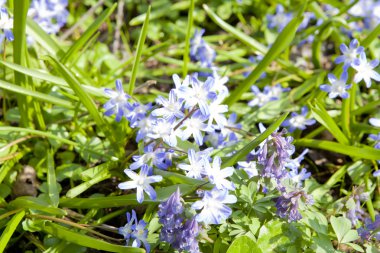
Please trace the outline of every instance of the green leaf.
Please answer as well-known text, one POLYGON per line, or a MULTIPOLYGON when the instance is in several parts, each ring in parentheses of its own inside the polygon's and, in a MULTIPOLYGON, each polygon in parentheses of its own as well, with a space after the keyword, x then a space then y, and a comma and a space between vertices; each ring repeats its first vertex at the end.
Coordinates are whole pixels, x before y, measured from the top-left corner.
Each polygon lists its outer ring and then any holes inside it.
POLYGON ((271 47, 264 57, 256 67, 244 81, 237 86, 226 99, 225 102, 227 105, 231 105, 240 99, 243 93, 249 90, 252 84, 256 82, 261 75, 265 70, 267 66, 272 63, 273 60, 277 59, 282 52, 287 49, 292 41, 299 26, 303 19, 302 13, 301 13, 290 21, 279 35, 276 40, 271 47))
POLYGON ((354 157, 372 160, 379 160, 380 156, 380 150, 365 145, 361 145, 360 147, 351 146, 329 141, 323 141, 311 139, 298 139, 293 142, 294 145, 299 146, 321 149, 330 151, 354 157))
POLYGON ((67 197, 72 198, 73 198, 79 195, 94 185, 98 183, 111 177, 111 175, 108 171, 104 170, 102 173, 98 174, 90 180, 79 185, 70 189, 66 194, 67 197))
POLYGON ((334 253, 336 252, 328 236, 323 234, 318 234, 318 235, 312 238, 312 240, 313 244, 311 248, 317 253, 334 253))
POLYGON ((232 156, 222 163, 222 167, 227 167, 235 165, 238 161, 240 161, 245 160, 245 156, 255 148, 261 143, 272 133, 277 129, 286 118, 288 114, 289 113, 286 113, 280 117, 271 125, 261 134, 259 136, 249 143, 243 148, 237 152, 232 156))
MULTIPOLYGON (((29 76, 43 80, 59 86, 65 89, 69 89, 72 90, 65 80, 62 78, 52 75, 43 72, 43 70, 37 70, 29 68, 24 67, 20 65, 0 60, 0 64, 2 64, 8 67, 9 68, 29 76)), ((87 85, 83 85, 84 90, 90 94, 93 95, 100 97, 105 97, 105 94, 102 89, 101 89, 87 85)), ((70 104, 73 109, 72 103, 68 103, 66 104, 70 104)), ((48 97, 50 96, 48 95, 44 95, 48 97)))
MULTIPOLYGON (((96 208, 122 207, 132 205, 142 205, 136 201, 136 194, 127 194, 129 195, 115 196, 102 197, 86 198, 75 198, 69 199, 65 198, 61 198, 60 202, 60 206, 64 207, 73 208, 79 208, 83 209, 96 208)), ((195 190, 197 185, 193 186, 184 184, 177 185, 172 185, 168 187, 162 188, 157 190, 157 196, 156 200, 151 200, 146 194, 142 204, 157 204, 165 200, 179 187, 180 189, 181 195, 186 195, 195 190)))
POLYGON ((27 196, 23 196, 17 198, 9 203, 9 206, 13 207, 14 209, 19 208, 27 208, 34 209, 48 213, 61 216, 67 215, 66 211, 63 210, 55 207, 49 207, 49 204, 42 200, 34 197, 27 196))
POLYGON ((262 253, 262 251, 258 246, 252 239, 247 236, 240 236, 234 240, 230 246, 227 251, 227 253, 262 253))
POLYGON ((57 207, 58 207, 59 201, 59 192, 57 184, 56 176, 55 172, 54 159, 53 154, 54 154, 52 150, 49 150, 47 154, 47 162, 48 172, 47 177, 48 189, 48 193, 52 206, 57 207))
POLYGON ((135 88, 135 83, 137 75, 137 71, 139 66, 144 44, 148 28, 150 11, 151 10, 151 6, 149 6, 146 15, 145 19, 138 41, 137 46, 137 50, 133 65, 131 78, 129 84, 129 94, 132 95, 135 88))
POLYGON ((304 210, 304 217, 301 221, 311 228, 316 232, 319 234, 323 234, 328 235, 328 223, 327 219, 323 213, 318 212, 306 210, 305 212, 304 210))
POLYGON ((317 121, 327 128, 332 135, 337 139, 339 143, 347 145, 348 143, 349 145, 349 141, 348 139, 340 129, 333 119, 327 112, 323 106, 322 104, 317 101, 316 101, 314 106, 310 105, 311 110, 314 117, 317 121))
POLYGON ((80 245, 86 247, 94 249, 101 251, 113 252, 140 253, 144 253, 145 251, 144 249, 128 247, 109 243, 102 240, 85 235, 81 234, 82 233, 72 231, 60 225, 48 222, 47 222, 43 228, 43 231, 49 234, 62 240, 80 245))
POLYGON ((77 55, 79 50, 86 44, 97 31, 101 24, 112 14, 115 9, 117 5, 116 3, 111 7, 110 7, 103 12, 91 25, 80 37, 69 49, 66 53, 61 59, 61 62, 64 64, 68 63, 72 57, 77 55))
POLYGON ((18 225, 21 221, 25 215, 25 211, 23 210, 14 215, 11 220, 7 223, 7 225, 0 238, 0 252, 4 252, 5 247, 7 246, 8 242, 12 236, 18 225))
MULTIPOLYGON (((351 247, 358 252, 365 252, 363 248, 360 246, 354 243, 344 243, 347 245, 351 247)), ((368 250, 367 252, 369 252, 368 250)))
POLYGON ((185 184, 198 186, 199 185, 204 185, 203 188, 207 188, 211 189, 212 187, 212 185, 211 184, 206 182, 206 181, 196 179, 185 176, 177 173, 166 171, 159 169, 153 169, 154 175, 161 175, 165 180, 169 181, 173 184, 185 184))
POLYGON ((356 240, 360 238, 359 237, 357 230, 351 230, 347 232, 342 239, 341 243, 348 243, 356 240))
POLYGON ((185 41, 185 46, 183 58, 183 78, 185 78, 187 74, 188 70, 188 66, 187 66, 190 59, 189 60, 190 51, 190 47, 191 33, 193 24, 194 6, 194 0, 190 0, 190 7, 188 13, 188 19, 186 36, 185 41))
POLYGON ((35 91, 31 90, 31 89, 20 86, 6 82, 7 81, 0 80, 0 88, 16 93, 22 95, 21 97, 26 97, 30 96, 42 101, 44 101, 52 104, 59 105, 66 108, 73 109, 74 107, 72 103, 66 100, 65 100, 49 95, 35 91))
POLYGON ((337 237, 339 243, 342 243, 344 237, 351 229, 351 224, 350 220, 344 217, 339 217, 337 218, 333 216, 330 218, 330 222, 337 237))

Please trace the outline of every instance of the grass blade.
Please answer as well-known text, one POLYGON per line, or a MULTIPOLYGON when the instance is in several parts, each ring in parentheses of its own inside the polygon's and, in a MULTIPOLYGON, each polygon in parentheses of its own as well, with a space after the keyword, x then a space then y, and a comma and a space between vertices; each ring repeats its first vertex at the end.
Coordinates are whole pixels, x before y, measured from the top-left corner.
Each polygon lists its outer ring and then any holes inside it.
POLYGON ((327 128, 332 135, 336 138, 338 142, 345 145, 349 144, 349 140, 348 139, 343 133, 336 123, 335 122, 320 103, 316 101, 314 106, 310 105, 311 110, 314 117, 318 122, 327 128))
POLYGON ((47 233, 53 235, 53 236, 62 240, 80 245, 86 247, 102 251, 113 252, 137 253, 144 253, 145 251, 144 249, 128 247, 112 244, 99 239, 88 236, 75 231, 71 231, 63 226, 49 222, 48 221, 42 229, 47 233))
POLYGON ((28 196, 23 196, 17 198, 9 203, 9 206, 15 209, 18 208, 25 208, 34 209, 48 213, 54 215, 62 216, 67 215, 66 211, 63 210, 56 207, 49 207, 47 202, 37 198, 28 196))
POLYGON ((109 170, 104 170, 102 173, 98 174, 91 179, 90 180, 70 189, 66 194, 67 197, 69 198, 73 198, 79 195, 90 188, 91 187, 96 184, 111 177, 111 174, 107 171, 109 170))
POLYGON ((299 139, 294 141, 294 145, 299 146, 321 149, 346 155, 353 157, 358 158, 373 160, 380 160, 380 150, 368 146, 362 145, 359 147, 351 146, 338 143, 329 141, 323 141, 311 139, 299 139))
POLYGON ((149 6, 146 15, 144 23, 139 37, 137 46, 137 50, 133 65, 131 78, 129 84, 129 89, 128 93, 132 96, 135 87, 135 83, 137 75, 137 71, 139 66, 144 44, 148 28, 150 11, 151 10, 151 6, 149 6))
POLYGON ((103 12, 81 36, 69 49, 63 57, 61 58, 61 62, 64 64, 68 63, 72 57, 77 55, 79 50, 86 44, 88 40, 90 40, 92 36, 96 33, 101 24, 112 14, 115 9, 117 5, 118 4, 115 4, 111 7, 110 7, 103 12))
POLYGON ((52 150, 50 150, 47 155, 47 162, 48 172, 47 177, 48 189, 48 193, 51 203, 52 206, 57 207, 58 207, 59 201, 59 193, 57 184, 55 171, 54 160, 53 154, 54 154, 52 150))
POLYGON ((193 23, 194 4, 194 0, 191 0, 190 2, 190 6, 188 14, 188 20, 186 36, 185 41, 185 48, 183 58, 183 78, 185 78, 187 74, 188 70, 188 66, 187 66, 189 61, 190 43, 191 34, 193 23))
POLYGON ((293 39, 298 28, 303 19, 302 15, 303 11, 301 11, 295 18, 290 21, 279 35, 275 41, 272 46, 266 54, 263 59, 245 80, 229 95, 225 101, 226 104, 230 106, 237 101, 238 101, 244 92, 248 91, 252 84, 256 82, 261 75, 265 70, 268 65, 274 60, 279 57, 280 54, 287 48, 288 48, 293 39))
POLYGON ((66 108, 72 109, 74 108, 73 103, 69 102, 69 101, 54 97, 54 96, 49 95, 35 91, 31 90, 28 88, 23 87, 13 84, 0 80, 0 88, 22 95, 21 97, 25 98, 26 97, 33 97, 42 101, 44 101, 52 104, 59 105, 66 108))
POLYGON ((17 227, 25 215, 25 211, 22 210, 13 216, 11 220, 7 223, 7 225, 0 238, 0 252, 4 252, 4 250, 17 227))
POLYGON ((286 118, 288 115, 288 113, 286 113, 280 117, 261 134, 256 138, 245 146, 244 148, 240 150, 232 156, 228 158, 225 162, 222 163, 222 167, 227 167, 235 165, 238 161, 245 160, 246 155, 259 145, 261 143, 272 133, 277 129, 286 118))

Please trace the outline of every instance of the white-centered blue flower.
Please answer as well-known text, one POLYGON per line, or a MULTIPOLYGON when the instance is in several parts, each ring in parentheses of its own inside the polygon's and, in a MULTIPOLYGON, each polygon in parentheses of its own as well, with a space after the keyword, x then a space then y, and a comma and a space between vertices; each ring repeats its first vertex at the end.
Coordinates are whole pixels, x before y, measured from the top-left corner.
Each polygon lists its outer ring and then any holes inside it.
POLYGON ((152 111, 152 115, 157 117, 162 116, 164 119, 169 120, 174 120, 177 118, 182 118, 184 117, 184 113, 182 111, 182 106, 183 102, 182 100, 178 100, 176 99, 176 95, 174 90, 169 91, 169 99, 163 98, 165 97, 159 96, 156 100, 156 102, 162 106, 162 108, 159 108, 152 111))
POLYGON ((137 202, 142 203, 144 199, 144 192, 146 192, 149 197, 153 200, 157 199, 156 198, 156 193, 154 189, 150 184, 162 181, 162 176, 158 175, 153 176, 149 176, 149 171, 150 173, 151 168, 144 164, 141 168, 140 173, 138 174, 131 170, 127 169, 124 170, 125 174, 130 178, 133 180, 131 181, 123 182, 118 185, 119 188, 124 190, 129 189, 136 189, 137 202))
POLYGON ((222 96, 221 98, 218 97, 217 99, 210 103, 209 108, 208 125, 211 126, 214 121, 216 122, 218 129, 222 129, 227 123, 227 121, 225 113, 228 112, 228 106, 223 104, 221 104, 223 100, 222 96))
POLYGON ((203 209, 200 213, 196 215, 196 220, 205 224, 220 224, 229 217, 232 213, 231 208, 224 204, 231 204, 236 203, 237 199, 235 195, 229 195, 227 190, 219 190, 215 188, 211 191, 205 191, 203 199, 195 202, 191 205, 192 209, 198 210, 203 209))
POLYGON ((215 92, 211 92, 215 80, 211 77, 207 78, 207 79, 204 83, 198 80, 196 76, 192 76, 190 79, 190 86, 181 86, 177 94, 178 97, 184 99, 185 103, 184 107, 187 109, 192 108, 197 105, 198 105, 202 114, 206 116, 209 115, 209 100, 213 100, 216 96, 215 92))
POLYGON ((192 178, 198 179, 202 179, 203 176, 206 175, 205 166, 206 163, 208 163, 209 156, 209 152, 195 152, 195 150, 189 148, 188 152, 188 156, 189 164, 183 164, 185 163, 178 164, 178 167, 183 170, 186 171, 186 176, 192 178))
POLYGON ((307 119, 308 110, 306 106, 305 106, 301 108, 301 114, 295 113, 297 112, 292 112, 291 117, 283 122, 282 125, 289 128, 289 132, 294 132, 295 129, 299 129, 302 130, 306 129, 306 125, 307 126, 315 124, 316 121, 313 119, 307 119))
POLYGON ((204 116, 199 110, 196 112, 189 118, 184 121, 180 129, 181 129, 179 135, 180 136, 182 140, 188 140, 192 135, 198 145, 202 145, 203 143, 203 136, 201 131, 205 131, 210 132, 214 131, 212 127, 204 123, 207 119, 207 116, 204 116))
POLYGON ((132 247, 140 247, 141 245, 141 243, 143 243, 146 250, 146 252, 150 252, 150 245, 147 240, 148 231, 146 227, 147 227, 147 223, 143 220, 139 220, 138 224, 136 220, 136 225, 133 226, 133 231, 131 235, 131 237, 135 239, 132 244, 132 247))
POLYGON ((272 15, 267 15, 268 24, 268 28, 277 28, 278 32, 281 32, 288 23, 292 20, 293 16, 293 14, 291 13, 285 13, 284 7, 280 4, 279 3, 276 7, 276 14, 272 15))
POLYGON ((359 46, 358 40, 354 39, 350 42, 349 47, 342 43, 340 46, 340 49, 343 55, 339 56, 335 59, 335 63, 337 64, 344 63, 344 68, 346 71, 348 67, 350 67, 354 60, 358 58, 359 54, 362 54, 360 53, 364 52, 364 48, 361 46, 359 46))
POLYGON ((220 157, 216 156, 213 161, 212 166, 211 166, 209 162, 205 163, 206 167, 205 168, 210 182, 215 185, 215 187, 219 190, 227 189, 228 190, 234 190, 235 188, 234 184, 230 181, 226 179, 232 175, 235 169, 233 167, 229 167, 222 169, 221 168, 221 164, 222 162, 220 157))
POLYGON ((254 161, 247 162, 241 161, 242 162, 238 162, 239 167, 244 170, 247 174, 249 178, 251 178, 259 175, 257 167, 257 163, 254 161))
POLYGON ((321 90, 329 93, 329 97, 331 98, 335 98, 339 96, 344 99, 348 98, 349 96, 347 89, 351 88, 352 85, 346 85, 347 80, 348 76, 347 72, 343 72, 340 78, 341 79, 337 79, 335 75, 331 73, 328 74, 328 79, 331 84, 332 85, 325 84, 321 85, 320 88, 321 90))
POLYGON ((119 234, 123 235, 125 240, 126 240, 126 244, 128 247, 129 240, 133 231, 134 222, 137 221, 136 213, 133 209, 132 212, 132 216, 128 211, 126 214, 127 219, 127 223, 122 227, 119 227, 118 232, 119 234))
POLYGON ((296 169, 291 169, 288 173, 288 177, 295 183, 297 187, 301 187, 304 180, 308 179, 311 175, 310 171, 309 173, 305 168, 302 168, 299 172, 298 168, 294 168, 296 169))
POLYGON ((162 118, 159 118, 152 122, 152 128, 148 134, 147 132, 147 137, 149 137, 155 139, 162 138, 164 142, 171 146, 171 147, 175 147, 177 144, 177 130, 176 132, 174 128, 175 126, 175 122, 173 121, 169 121, 162 118))
POLYGON ((140 155, 136 155, 132 157, 135 162, 130 165, 130 170, 135 170, 141 167, 145 164, 149 166, 153 166, 154 165, 161 169, 166 169, 167 165, 165 164, 164 160, 166 156, 165 151, 161 150, 163 149, 156 148, 156 145, 157 144, 153 143, 143 148, 145 149, 144 150, 144 154, 140 155))
POLYGON ((130 109, 132 109, 130 104, 128 102, 128 98, 129 100, 130 96, 124 92, 122 84, 120 80, 116 80, 116 91, 113 90, 105 87, 104 91, 107 96, 111 98, 110 99, 109 101, 103 105, 103 108, 106 109, 105 115, 107 116, 111 116, 113 114, 117 115, 116 116, 116 121, 121 121, 122 117, 126 115, 130 109))
POLYGON ((10 17, 6 8, 0 8, 0 29, 3 30, 4 34, 1 34, 0 37, 0 44, 5 38, 9 41, 13 41, 14 40, 14 36, 11 30, 13 27, 13 18, 10 17))
POLYGON ((367 62, 367 59, 364 51, 360 55, 359 59, 355 59, 352 64, 352 66, 357 72, 354 77, 354 82, 359 83, 363 79, 366 84, 367 88, 371 88, 371 79, 375 80, 376 81, 380 81, 380 74, 373 69, 379 64, 379 60, 376 59, 370 62, 367 62))

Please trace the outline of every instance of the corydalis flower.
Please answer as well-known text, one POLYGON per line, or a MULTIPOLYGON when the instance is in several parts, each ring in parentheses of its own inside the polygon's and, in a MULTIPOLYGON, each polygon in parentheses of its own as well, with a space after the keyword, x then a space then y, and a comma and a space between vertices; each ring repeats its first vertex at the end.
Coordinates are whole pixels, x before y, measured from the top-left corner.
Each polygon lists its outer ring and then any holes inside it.
POLYGON ((346 71, 348 67, 350 67, 354 60, 358 58, 358 55, 364 52, 364 48, 361 46, 359 46, 358 40, 354 39, 350 42, 349 47, 342 43, 340 47, 340 49, 343 55, 339 56, 335 59, 335 63, 337 64, 344 63, 344 68, 346 71))
POLYGON ((179 187, 166 201, 160 203, 158 212, 159 222, 164 226, 161 228, 160 239, 169 243, 173 246, 172 247, 178 250, 186 250, 193 253, 199 252, 199 249, 197 239, 196 239, 199 233, 198 224, 194 219, 186 220, 186 222, 183 213, 184 209, 180 195, 179 187))
POLYGON ((375 71, 374 68, 379 64, 379 60, 374 60, 370 62, 367 62, 367 58, 366 57, 365 52, 361 52, 360 55, 359 59, 355 59, 352 64, 352 66, 357 72, 354 77, 354 82, 358 83, 363 79, 366 84, 367 88, 371 88, 371 79, 375 80, 376 81, 380 81, 380 74, 375 71))
POLYGON ((329 97, 331 98, 335 98, 339 96, 344 99, 348 98, 349 96, 348 92, 345 90, 350 89, 352 85, 346 85, 347 80, 348 76, 347 72, 343 72, 339 80, 338 80, 334 74, 329 73, 328 75, 328 79, 331 84, 331 86, 327 84, 324 84, 320 86, 321 90, 329 93, 329 97))
POLYGON ((308 110, 306 106, 303 106, 301 110, 301 114, 295 113, 297 112, 292 112, 291 117, 291 118, 284 121, 282 125, 286 127, 289 127, 289 131, 292 132, 296 129, 304 130, 306 127, 307 126, 315 124, 316 121, 313 119, 307 119, 306 117, 308 113, 308 110))
POLYGON ((365 190, 361 187, 354 187, 351 195, 347 200, 345 206, 346 206, 348 210, 346 215, 348 219, 350 219, 353 226, 356 226, 359 220, 364 220, 365 213, 361 206, 361 201, 366 201, 370 195, 366 192, 363 191, 365 190))
POLYGON ((3 41, 5 37, 8 41, 12 41, 14 40, 14 36, 11 30, 13 27, 13 18, 10 17, 6 8, 0 8, 0 29, 3 30, 4 34, 1 34, 0 37, 0 42, 4 42, 3 41))
POLYGON ((370 238, 373 238, 379 241, 380 239, 380 230, 379 232, 380 226, 380 215, 376 215, 375 220, 376 221, 373 221, 369 218, 366 219, 363 226, 362 227, 358 229, 358 233, 362 239, 362 240, 366 240, 368 241, 372 239, 370 238))
POLYGON ((110 116, 114 114, 116 115, 116 121, 118 121, 118 123, 130 108, 131 106, 128 102, 128 98, 129 100, 130 96, 124 92, 122 84, 120 80, 116 80, 116 91, 106 88, 104 90, 105 93, 110 99, 107 103, 103 105, 103 108, 106 109, 105 115, 110 116))
POLYGON ((279 217, 284 218, 286 218, 289 222, 293 221, 297 221, 301 219, 303 217, 302 216, 299 211, 299 206, 301 198, 305 203, 305 204, 309 205, 313 204, 313 200, 311 196, 307 195, 304 191, 300 190, 298 191, 293 191, 289 193, 286 193, 281 196, 277 198, 276 203, 276 205, 275 205, 277 209, 276 213, 279 217))
POLYGON ((219 190, 215 188, 211 191, 206 191, 202 200, 197 201, 192 205, 192 209, 198 210, 203 209, 197 216, 196 214, 196 219, 198 222, 202 222, 206 224, 220 224, 231 215, 232 211, 229 207, 224 204, 231 204, 236 203, 237 199, 235 195, 228 195, 228 190, 219 190))
POLYGON ((151 169, 145 164, 144 164, 141 169, 140 174, 135 173, 134 171, 128 169, 124 170, 125 174, 130 178, 133 180, 131 181, 123 182, 118 185, 119 188, 124 190, 129 189, 135 189, 136 187, 137 195, 137 202, 142 203, 144 199, 144 190, 152 200, 156 200, 156 193, 154 189, 150 184, 153 183, 162 181, 162 176, 158 175, 152 176, 148 176, 151 169))

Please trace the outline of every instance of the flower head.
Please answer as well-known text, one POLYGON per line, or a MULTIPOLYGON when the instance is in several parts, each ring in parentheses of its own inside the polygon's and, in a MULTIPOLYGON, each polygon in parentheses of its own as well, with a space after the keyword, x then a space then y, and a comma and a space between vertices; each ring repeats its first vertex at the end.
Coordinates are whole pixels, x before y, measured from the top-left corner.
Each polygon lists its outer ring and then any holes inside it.
POLYGON ((350 67, 354 60, 358 58, 358 55, 364 52, 364 48, 361 46, 359 46, 358 40, 354 39, 350 42, 349 47, 342 43, 340 47, 340 49, 343 55, 339 56, 335 59, 335 63, 337 64, 344 63, 344 68, 346 71, 348 67, 350 67))
POLYGON ((219 190, 227 189, 228 190, 234 190, 235 188, 234 184, 226 179, 226 178, 231 176, 234 172, 234 168, 233 167, 229 167, 222 169, 221 168, 221 161, 220 157, 216 156, 213 161, 212 166, 211 166, 209 162, 205 162, 207 175, 211 183, 215 185, 215 187, 219 190))
POLYGON ((14 36, 11 30, 13 27, 13 18, 10 17, 6 8, 1 7, 0 10, 0 29, 3 30, 4 34, 1 34, 0 37, 0 41, 1 43, 4 39, 5 37, 8 41, 12 41, 14 40, 14 36))
POLYGON ((370 62, 367 62, 367 58, 366 57, 365 52, 361 52, 360 55, 359 59, 355 59, 352 63, 352 66, 357 72, 354 77, 354 82, 359 83, 363 79, 366 84, 367 88, 371 88, 371 79, 375 80, 376 81, 380 81, 380 74, 373 69, 379 64, 379 60, 374 60, 370 62))
POLYGON ((191 39, 190 44, 190 56, 193 61, 198 61, 200 62, 202 67, 210 68, 211 67, 216 56, 216 54, 214 50, 202 39, 202 37, 205 31, 206 30, 202 29, 200 30, 196 30, 193 38, 191 39))
POLYGON ((161 116, 165 119, 171 121, 176 119, 177 118, 182 118, 184 117, 184 113, 182 112, 182 108, 183 100, 178 100, 176 99, 176 95, 174 90, 171 90, 169 94, 169 99, 164 98, 160 96, 156 100, 156 102, 162 106, 162 108, 159 108, 152 111, 152 115, 157 117, 161 116))
POLYGON ((250 178, 259 175, 257 167, 257 163, 255 161, 252 161, 248 162, 238 162, 239 167, 245 171, 249 177, 250 178))
POLYGON ((268 25, 269 28, 274 29, 272 28, 277 28, 277 31, 280 32, 283 30, 286 25, 290 22, 293 17, 293 14, 291 13, 285 13, 284 7, 280 4, 279 3, 276 7, 276 14, 272 15, 267 15, 268 25))
POLYGON ((196 143, 201 146, 203 143, 203 137, 202 132, 212 132, 214 129, 210 126, 204 123, 206 121, 208 117, 204 115, 198 110, 192 116, 185 120, 180 128, 181 133, 178 135, 180 135, 182 140, 186 140, 190 138, 192 135, 195 140, 196 143))
POLYGON ((289 132, 293 132, 296 128, 297 129, 303 130, 306 129, 306 125, 307 126, 315 124, 316 121, 313 119, 307 119, 306 117, 308 113, 308 110, 306 106, 303 106, 301 110, 301 114, 295 113, 294 111, 291 115, 291 118, 284 121, 282 125, 288 127, 289 127, 289 132))
POLYGON ((313 204, 313 200, 311 196, 307 195, 304 191, 301 190, 297 191, 297 190, 292 192, 283 194, 282 196, 278 197, 276 201, 277 215, 282 218, 287 218, 289 222, 293 221, 297 221, 301 219, 303 217, 302 216, 299 211, 299 203, 302 198, 305 202, 305 204, 309 205, 313 204))
POLYGON ((156 166, 161 169, 165 169, 169 166, 165 163, 166 153, 161 149, 157 148, 155 149, 156 144, 152 143, 144 148, 144 153, 143 155, 139 155, 133 156, 133 160, 136 161, 130 165, 130 170, 135 170, 139 168, 143 165, 145 164, 149 166, 155 165, 156 166))
POLYGON ((211 191, 206 191, 202 200, 197 201, 193 203, 192 208, 196 210, 203 209, 196 217, 196 221, 205 223, 206 224, 219 224, 230 216, 232 212, 231 208, 230 208, 224 204, 231 204, 236 203, 237 199, 235 195, 228 195, 228 190, 219 190, 215 188, 211 191))
POLYGON ((118 230, 119 234, 123 235, 125 240, 126 240, 126 246, 127 244, 128 246, 129 240, 133 231, 133 224, 136 220, 137 221, 136 213, 133 209, 132 212, 132 216, 128 211, 126 214, 127 219, 127 223, 122 227, 121 226, 118 230))
POLYGON ((188 152, 188 156, 189 164, 180 163, 178 166, 181 169, 186 171, 186 176, 197 179, 202 179, 203 175, 207 174, 206 173, 205 167, 208 162, 210 153, 212 149, 207 149, 209 150, 199 152, 195 152, 195 150, 189 148, 188 152))
POLYGON ((349 94, 346 90, 350 88, 351 88, 352 85, 346 85, 347 80, 348 76, 347 72, 343 72, 339 80, 336 78, 334 74, 330 73, 328 75, 328 79, 331 84, 331 86, 327 84, 324 84, 320 86, 321 90, 329 93, 329 97, 331 98, 335 98, 339 96, 344 99, 348 98, 349 94))
POLYGON ((133 180, 121 183, 117 186, 121 189, 132 189, 136 188, 137 194, 137 202, 142 203, 144 199, 144 192, 146 192, 151 199, 154 200, 156 199, 156 193, 154 189, 150 184, 153 183, 162 181, 162 176, 158 175, 152 176, 148 176, 150 172, 151 168, 150 168, 145 164, 141 167, 140 174, 138 174, 133 171, 128 169, 124 170, 125 174, 130 178, 133 180))
POLYGON ((132 216, 131 214, 127 212, 126 214, 127 218, 127 222, 125 226, 119 228, 118 230, 119 234, 123 235, 125 240, 126 240, 126 246, 130 245, 129 244, 129 240, 132 238, 134 240, 132 244, 133 247, 140 247, 142 242, 143 244, 144 242, 144 246, 148 253, 150 250, 150 246, 148 242, 147 241, 147 235, 148 231, 146 228, 147 223, 143 220, 138 221, 135 210, 132 210, 132 216))
POLYGON ((110 116, 114 114, 116 115, 116 121, 120 121, 122 117, 126 115, 127 111, 131 109, 131 105, 129 104, 128 100, 130 96, 124 92, 121 81, 120 80, 116 80, 116 91, 107 88, 103 90, 107 96, 110 97, 110 100, 102 106, 106 109, 105 115, 110 116))

